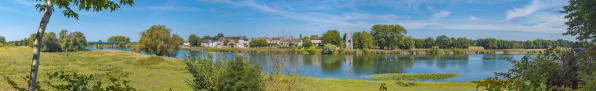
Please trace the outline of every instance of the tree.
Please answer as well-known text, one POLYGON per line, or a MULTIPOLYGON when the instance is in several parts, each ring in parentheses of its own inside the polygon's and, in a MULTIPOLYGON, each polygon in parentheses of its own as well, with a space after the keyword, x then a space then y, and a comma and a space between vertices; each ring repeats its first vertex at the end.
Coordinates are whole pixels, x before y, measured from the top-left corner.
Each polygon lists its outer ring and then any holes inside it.
POLYGON ((102 40, 97 41, 100 42, 102 42, 102 40))
POLYGON ((230 44, 231 48, 234 48, 235 44, 233 43, 230 44))
POLYGON ((399 45, 400 49, 412 49, 416 46, 414 46, 415 42, 412 38, 413 37, 410 36, 402 38, 400 42, 401 42, 400 47, 399 45))
POLYGON ((309 37, 318 37, 318 35, 312 35, 309 37))
POLYGON ((592 0, 569 0, 569 5, 563 7, 564 10, 558 12, 565 14, 567 14, 564 19, 570 19, 564 24, 568 25, 567 32, 563 33, 563 35, 570 35, 574 36, 579 35, 575 38, 581 41, 584 40, 591 40, 592 42, 596 42, 596 29, 594 29, 594 28, 596 24, 596 11, 596 5, 595 7, 596 1, 592 0))
POLYGON ((181 37, 180 37, 176 34, 171 34, 171 29, 165 27, 167 26, 163 25, 154 25, 145 31, 141 32, 141 37, 139 41, 138 50, 143 51, 151 54, 155 54, 161 56, 165 56, 163 55, 170 56, 175 56, 179 49, 180 44, 179 41, 181 40, 183 41, 181 37))
POLYGON ((424 44, 424 42, 425 44, 424 39, 414 39, 415 44, 414 44, 416 48, 425 48, 424 44))
POLYGON ((459 43, 457 45, 459 46, 455 46, 461 49, 466 48, 468 48, 470 43, 469 44, 469 40, 465 37, 461 37, 457 39, 457 43, 459 43))
POLYGON ((0 36, 0 44, 2 44, 6 43, 5 38, 2 36, 0 36))
POLYGON ((425 47, 428 48, 432 48, 430 47, 435 46, 435 41, 432 37, 428 37, 430 38, 425 39, 425 47))
POLYGON ((126 46, 127 45, 123 42, 119 42, 121 43, 118 43, 117 47, 120 48, 125 48, 126 46))
POLYGON ((441 48, 449 48, 449 47, 451 44, 451 40, 446 36, 444 35, 440 35, 442 36, 438 36, 436 39, 436 44, 441 48))
POLYGON ((336 30, 329 30, 325 33, 324 33, 322 38, 320 39, 323 41, 320 41, 324 44, 331 44, 336 46, 340 46, 343 45, 343 42, 341 37, 340 36, 339 32, 336 30))
POLYGON ((188 39, 189 42, 191 46, 195 46, 201 43, 198 41, 199 37, 194 34, 191 34, 188 39))
POLYGON ((125 40, 125 42, 130 42, 130 38, 128 37, 126 37, 125 40))
POLYGON ((77 51, 86 49, 84 47, 86 46, 85 42, 87 41, 85 35, 82 33, 77 31, 77 32, 68 33, 68 31, 66 30, 62 30, 60 33, 60 47, 65 53, 66 51, 66 56, 68 56, 68 53, 72 51, 77 51))
POLYGON ((325 44, 323 48, 323 53, 328 54, 330 54, 334 52, 336 48, 336 46, 331 44, 325 44))
POLYGON ((486 47, 491 49, 491 52, 494 47, 495 49, 498 48, 497 44, 497 40, 494 38, 488 38, 486 39, 487 43, 485 46, 486 47))
POLYGON ((376 24, 378 25, 373 25, 372 29, 371 27, 373 38, 374 36, 374 44, 380 47, 380 49, 393 49, 399 45, 399 39, 403 37, 403 34, 407 34, 407 32, 405 28, 398 24, 392 25, 386 25, 376 24))
POLYGON ((212 40, 216 40, 220 38, 221 37, 225 37, 222 32, 221 32, 216 35, 218 36, 213 37, 214 39, 212 40))
POLYGON ((228 45, 228 41, 226 40, 224 40, 223 43, 224 46, 227 46, 228 45))
POLYGON ((59 41, 56 37, 55 33, 54 32, 51 32, 44 34, 44 38, 43 38, 41 46, 41 50, 39 51, 46 52, 57 52, 61 51, 61 50, 60 46, 59 41))
POLYGON ((203 39, 212 39, 210 40, 214 39, 210 36, 204 36, 203 39))
POLYGON ((299 38, 303 38, 301 33, 299 36, 299 38))
POLYGON ((308 39, 306 39, 304 40, 303 38, 303 44, 301 45, 305 48, 311 47, 313 45, 312 41, 306 37, 303 37, 308 39))
POLYGON ((250 46, 268 46, 268 42, 267 44, 266 40, 262 39, 258 40, 254 40, 249 43, 250 46))
POLYGON ((354 48, 363 49, 368 49, 372 48, 373 44, 373 35, 372 37, 371 33, 368 33, 364 31, 360 32, 355 32, 353 36, 353 44, 354 48))
POLYGON ((130 39, 128 37, 122 36, 112 36, 108 38, 108 42, 130 42, 130 39))

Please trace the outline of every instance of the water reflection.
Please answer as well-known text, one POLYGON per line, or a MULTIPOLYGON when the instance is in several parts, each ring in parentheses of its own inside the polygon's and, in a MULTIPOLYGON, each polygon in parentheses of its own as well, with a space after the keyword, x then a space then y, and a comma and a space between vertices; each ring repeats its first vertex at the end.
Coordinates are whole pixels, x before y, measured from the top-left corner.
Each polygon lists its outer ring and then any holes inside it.
MULTIPOLYGON (((270 57, 277 55, 284 55, 291 60, 287 63, 293 65, 300 69, 300 70, 304 76, 321 78, 343 78, 356 79, 373 80, 368 78, 360 78, 361 76, 366 75, 389 73, 464 73, 462 76, 454 78, 441 80, 439 81, 464 81, 479 80, 494 76, 494 72, 504 72, 513 67, 513 65, 505 60, 509 58, 520 60, 525 54, 503 55, 484 55, 480 54, 470 55, 344 55, 322 54, 264 54, 234 53, 211 52, 216 59, 219 56, 227 58, 233 58, 238 55, 249 57, 262 62, 265 67, 270 61, 271 63, 270 57)), ((192 56, 207 54, 207 52, 199 52, 195 51, 181 50, 176 57, 181 58, 182 56, 182 52, 192 56)), ((128 50, 127 48, 105 48, 103 49, 128 50)), ((93 50, 98 48, 92 47, 87 47, 87 49, 93 50)), ((265 68, 262 72, 268 72, 265 68)))

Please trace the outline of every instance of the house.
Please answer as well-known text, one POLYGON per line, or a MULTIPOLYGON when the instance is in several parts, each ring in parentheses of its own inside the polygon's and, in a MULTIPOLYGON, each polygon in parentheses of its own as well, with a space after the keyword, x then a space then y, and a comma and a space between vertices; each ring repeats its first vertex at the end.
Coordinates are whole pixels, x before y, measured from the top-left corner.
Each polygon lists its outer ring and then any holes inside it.
POLYGON ((189 40, 186 40, 183 44, 183 46, 190 46, 189 40))
POLYGON ((259 40, 264 39, 267 43, 271 43, 269 38, 267 37, 259 37, 253 40, 259 40))
POLYGON ((219 39, 214 42, 215 43, 215 47, 219 48, 223 47, 224 44, 222 43, 227 39, 224 37, 220 37, 219 39))
POLYGON ((202 46, 207 47, 213 47, 212 44, 211 40, 207 39, 204 39, 201 43, 202 46))
POLYGON ((310 37, 311 42, 316 46, 318 46, 318 44, 320 44, 322 40, 321 41, 321 37, 310 37))
POLYGON ((228 45, 229 46, 231 46, 233 44, 235 48, 241 47, 237 44, 239 44, 239 41, 236 39, 230 39, 230 41, 228 45))
POLYGON ((284 39, 281 37, 272 37, 271 40, 272 41, 268 43, 273 43, 280 44, 280 42, 284 39))
POLYGON ((243 36, 240 38, 239 38, 238 42, 239 40, 238 46, 245 47, 249 47, 250 45, 249 46, 250 40, 251 39, 249 39, 245 36, 243 36))
POLYGON ((300 39, 283 39, 281 40, 279 45, 282 46, 290 46, 290 43, 295 44, 292 46, 301 46, 302 44, 302 40, 300 39))

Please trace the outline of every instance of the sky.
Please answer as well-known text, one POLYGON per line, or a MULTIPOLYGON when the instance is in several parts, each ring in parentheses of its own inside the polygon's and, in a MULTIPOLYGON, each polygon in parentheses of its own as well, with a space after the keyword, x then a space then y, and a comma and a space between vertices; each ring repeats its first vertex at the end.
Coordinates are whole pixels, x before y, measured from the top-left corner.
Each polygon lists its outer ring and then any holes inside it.
MULTIPOLYGON (((351 29, 355 32, 370 31, 372 26, 378 24, 399 24, 407 30, 407 35, 417 39, 434 38, 441 35, 445 35, 449 37, 465 37, 469 39, 494 38, 507 40, 562 39, 576 41, 575 37, 569 35, 565 36, 561 35, 568 27, 563 23, 569 20, 564 18, 564 14, 559 13, 562 7, 570 4, 565 0, 136 0, 133 6, 123 6, 114 12, 106 11, 94 12, 85 10, 77 11, 80 19, 68 18, 62 14, 62 10, 55 6, 55 10, 45 31, 57 33, 65 29, 70 32, 79 31, 85 34, 87 40, 91 42, 101 40, 106 41, 109 36, 123 36, 130 37, 131 41, 135 42, 139 40, 141 32, 146 30, 153 25, 165 25, 175 33, 187 39, 189 35, 194 34, 200 37, 207 36, 214 36, 222 32, 225 36, 270 37, 277 37, 281 31, 290 32, 292 36, 297 37, 301 34, 305 36, 316 35, 320 36, 328 30, 338 30, 342 35, 346 29, 351 29)), ((0 36, 4 36, 7 41, 19 40, 28 37, 37 31, 43 13, 38 11, 34 6, 43 3, 30 0, 0 0, 0 36)), ((110 0, 118 2, 120 0, 110 0)))

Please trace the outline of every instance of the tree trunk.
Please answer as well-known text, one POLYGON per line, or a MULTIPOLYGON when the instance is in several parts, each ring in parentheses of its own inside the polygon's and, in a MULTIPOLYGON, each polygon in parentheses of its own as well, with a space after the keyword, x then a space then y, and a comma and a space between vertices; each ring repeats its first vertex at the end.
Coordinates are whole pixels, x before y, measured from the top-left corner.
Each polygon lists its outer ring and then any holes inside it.
POLYGON ((29 82, 28 83, 28 91, 35 91, 35 88, 37 84, 37 77, 39 61, 40 53, 40 44, 42 43, 41 39, 42 40, 46 27, 52 14, 53 4, 53 0, 47 0, 47 5, 44 11, 44 14, 40 23, 40 25, 37 32, 36 37, 34 40, 33 47, 33 53, 31 69, 29 82))

